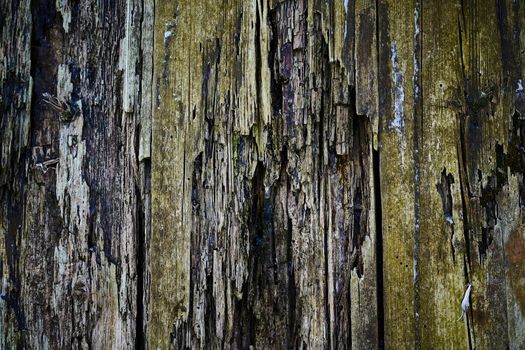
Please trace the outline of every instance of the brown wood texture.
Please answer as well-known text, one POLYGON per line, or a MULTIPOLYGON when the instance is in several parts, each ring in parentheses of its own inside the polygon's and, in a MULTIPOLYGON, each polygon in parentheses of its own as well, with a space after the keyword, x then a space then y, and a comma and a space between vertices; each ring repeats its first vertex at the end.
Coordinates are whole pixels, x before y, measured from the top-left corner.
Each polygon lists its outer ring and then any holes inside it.
POLYGON ((525 345, 525 91, 525 3, 514 0, 374 0, 314 0, 146 1, 0 0, 0 349, 132 349, 250 349, 523 349, 525 345), (463 296, 468 283, 473 286, 467 316, 458 322, 463 296))

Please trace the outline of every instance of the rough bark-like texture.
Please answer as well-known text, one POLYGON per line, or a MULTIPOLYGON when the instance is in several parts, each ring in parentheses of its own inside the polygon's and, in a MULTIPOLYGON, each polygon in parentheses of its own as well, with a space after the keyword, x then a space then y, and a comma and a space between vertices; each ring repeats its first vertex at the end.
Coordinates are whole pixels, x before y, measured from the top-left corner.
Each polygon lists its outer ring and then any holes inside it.
POLYGON ((343 349, 400 348, 521 349, 525 347, 525 138, 525 93, 525 4, 513 0, 378 1, 262 0, 142 1, 0 0, 0 278, 0 348, 267 348, 343 349), (457 321, 467 283, 472 284, 471 306, 463 320, 457 321))
MULTIPOLYGON (((143 265, 139 266, 137 256, 144 256, 139 237, 145 230, 145 161, 139 162, 140 144, 142 127, 149 127, 141 121, 150 117, 151 99, 146 92, 151 90, 151 49, 148 69, 148 43, 141 45, 142 32, 152 33, 152 14, 149 26, 142 16, 149 9, 139 1, 101 3, 96 2, 42 1, 1 1, 2 30, 1 63, 2 100, 1 149, 2 153, 0 230, 2 235, 0 272, 2 279, 2 292, 0 328, 2 334, 0 348, 134 348, 138 336, 137 325, 142 314, 142 303, 139 299, 143 265)), ((149 157, 145 150, 142 159, 149 157)))
MULTIPOLYGON (((368 348, 378 345, 374 204, 371 152, 371 125, 366 116, 356 115, 353 63, 354 4, 329 4, 301 1, 269 4, 263 1, 225 4, 210 1, 197 4, 164 2, 156 7, 155 73, 157 101, 153 123, 152 216, 164 220, 154 220, 151 242, 151 308, 148 343, 153 347, 165 347, 170 343, 176 347, 293 348, 349 347, 368 348), (206 17, 205 24, 195 20, 206 17)), ((368 48, 358 56, 362 96, 375 87, 376 81, 365 69, 367 53, 375 49, 369 25, 375 21, 373 10, 361 9, 360 40, 368 48)), ((374 104, 360 103, 366 111, 376 109, 374 104)))
MULTIPOLYGON (((175 4, 170 8, 158 7, 157 37, 162 38, 165 54, 157 56, 156 73, 159 103, 154 116, 153 160, 153 216, 171 217, 154 225, 152 241, 153 256, 159 257, 158 263, 152 261, 152 300, 168 300, 167 304, 152 304, 150 329, 162 331, 151 336, 151 344, 167 345, 169 331, 174 344, 183 346, 292 347, 347 346, 353 342, 358 348, 377 343, 375 251, 371 197, 370 129, 366 117, 356 115, 354 94, 347 76, 353 73, 350 43, 339 44, 339 53, 329 33, 338 32, 338 39, 353 37, 352 15, 343 7, 301 2, 265 3, 219 6, 211 1, 200 6, 175 4), (194 26, 192 21, 205 13, 211 28, 204 27, 195 38, 181 29, 194 26), (166 274, 179 277, 183 287, 174 292, 166 274), (175 249, 166 248, 165 232, 174 236, 175 249), (180 317, 171 331, 165 327, 176 312, 180 317), (178 149, 166 163, 163 150, 178 149), (342 53, 341 45, 348 47, 344 58, 329 58, 342 53), (180 169, 179 176, 167 177, 171 169, 180 169), (174 264, 167 270, 163 253, 174 264), (233 12, 224 23, 222 13, 233 12), (182 202, 173 200, 182 193, 182 202), (339 20, 330 22, 331 15, 339 20)), ((364 77, 362 85, 370 85, 364 77)))

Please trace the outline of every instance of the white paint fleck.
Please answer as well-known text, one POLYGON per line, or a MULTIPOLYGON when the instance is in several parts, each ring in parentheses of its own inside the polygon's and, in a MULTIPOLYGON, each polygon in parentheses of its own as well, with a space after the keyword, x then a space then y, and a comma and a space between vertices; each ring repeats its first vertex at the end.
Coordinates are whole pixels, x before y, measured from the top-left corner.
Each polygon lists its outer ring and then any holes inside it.
POLYGON ((415 32, 415 36, 420 34, 419 19, 419 6, 416 6, 415 10, 414 8, 414 18, 415 32))
MULTIPOLYGON (((417 58, 417 54, 416 50, 414 50, 413 61, 414 70, 413 74, 414 94, 414 98, 418 98, 420 91, 419 85, 417 82, 419 71, 419 67, 417 58)), ((419 20, 419 6, 415 6, 417 7, 414 10, 414 25, 415 29, 414 36, 414 47, 418 46, 417 45, 418 39, 420 33, 419 20)))
POLYGON ((516 92, 518 95, 522 95, 524 93, 524 89, 522 84, 522 80, 520 78, 517 83, 517 87, 516 92))
POLYGON ((468 284, 468 286, 463 298, 461 305, 461 314, 459 318, 458 317, 458 321, 462 319, 463 317, 467 315, 468 307, 469 309, 470 304, 471 284, 468 284))
POLYGON ((347 24, 348 6, 348 0, 344 0, 345 15, 344 28, 344 39, 348 38, 347 37, 347 24))
POLYGON ((166 32, 165 30, 164 37, 164 46, 166 47, 168 45, 171 38, 173 36, 173 32, 171 30, 167 30, 166 32))
POLYGON ((404 108, 403 104, 404 102, 403 79, 404 81, 403 73, 400 69, 397 52, 396 44, 394 41, 391 46, 391 59, 393 70, 394 96, 394 118, 391 123, 391 127, 397 130, 398 133, 401 133, 404 126, 404 108))

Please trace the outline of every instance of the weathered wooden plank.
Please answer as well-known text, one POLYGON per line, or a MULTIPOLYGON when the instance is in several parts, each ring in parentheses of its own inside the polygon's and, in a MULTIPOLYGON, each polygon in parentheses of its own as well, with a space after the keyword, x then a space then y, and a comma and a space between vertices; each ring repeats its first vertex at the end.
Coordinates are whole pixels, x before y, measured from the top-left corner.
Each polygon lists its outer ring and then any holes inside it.
MULTIPOLYGON (((508 138, 514 131, 511 117, 515 96, 506 92, 506 81, 518 80, 512 57, 517 57, 514 53, 500 54, 500 44, 505 49, 506 33, 501 33, 501 22, 508 24, 499 4, 468 1, 460 4, 442 4, 458 10, 456 24, 451 15, 444 21, 441 6, 427 5, 424 17, 429 29, 423 28, 424 61, 418 61, 418 40, 414 40, 414 68, 417 64, 424 77, 422 106, 425 112, 417 124, 397 134, 387 132, 408 124, 395 121, 399 111, 411 111, 410 106, 395 104, 396 97, 414 99, 414 123, 418 121, 416 73, 412 90, 395 88, 394 80, 403 78, 404 66, 410 63, 404 48, 396 42, 398 64, 391 53, 391 67, 381 75, 392 74, 392 82, 387 81, 380 90, 381 150, 382 185, 385 288, 385 337, 387 343, 412 342, 411 334, 415 336, 415 346, 435 346, 440 340, 452 344, 454 336, 464 346, 480 348, 505 348, 509 344, 516 347, 516 337, 507 338, 507 311, 501 300, 506 298, 509 282, 504 275, 504 242, 519 225, 519 210, 510 209, 516 201, 515 177, 507 177, 507 148, 515 148, 508 138), (390 215, 411 189, 406 189, 391 197, 391 193, 404 185, 388 174, 403 174, 403 138, 412 136, 413 140, 408 146, 421 148, 413 157, 413 162, 419 162, 421 179, 408 182, 421 197, 413 214, 422 224, 418 230, 415 223, 414 248, 403 259, 408 262, 414 257, 415 293, 412 297, 404 293, 396 300, 393 296, 399 289, 391 284, 404 278, 392 262, 402 257, 396 243, 406 248, 401 236, 394 235, 406 225, 388 225, 390 215), (473 283, 472 310, 464 335, 459 333, 451 313, 446 317, 443 310, 454 309, 461 299, 464 287, 454 292, 454 275, 457 284, 463 267, 465 283, 473 283), (412 301, 415 305, 414 324, 400 327, 388 317, 399 317, 400 322, 408 322, 412 301), (444 237, 436 240, 435 232, 448 232, 450 236, 450 252, 446 254, 444 237), (440 226, 435 214, 439 212, 439 196, 445 223, 440 226), (496 213, 502 210, 515 213, 504 218, 496 213), (436 255, 442 257, 438 267, 433 260, 436 255), (390 171, 391 166, 400 167, 401 171, 390 171), (412 328, 416 330, 408 335, 404 330, 412 328), (433 180, 438 193, 432 191, 433 180), (435 169, 442 167, 440 177, 435 169), (449 28, 458 27, 457 34, 449 28), (449 161, 456 156, 457 164, 449 161), (503 79, 506 74, 515 77, 503 79), (389 204, 389 197, 396 202, 389 204)), ((388 67, 389 51, 394 53, 393 47, 383 48, 395 38, 406 39, 411 32, 400 34, 405 26, 395 21, 411 23, 401 15, 410 11, 395 12, 404 5, 379 3, 380 62, 388 67)), ((508 305, 520 304, 513 300, 508 305)), ((403 275, 408 279, 411 273, 403 275)))
POLYGON ((524 342, 524 222, 523 218, 525 125, 523 25, 525 7, 517 1, 392 1, 249 0, 184 2, 125 0, 110 3, 43 1, 2 2, 0 60, 0 274, 2 281, 0 304, 0 348, 433 348, 522 349, 524 342), (471 307, 462 321, 456 322, 466 283, 472 283, 471 307))
MULTIPOLYGON (((502 88, 504 86, 499 31, 493 29, 498 27, 496 3, 473 1, 462 2, 461 14, 458 20, 463 83, 461 89, 463 98, 461 102, 463 107, 458 110, 458 159, 460 166, 460 184, 462 192, 462 217, 467 248, 465 266, 468 279, 473 286, 472 293, 472 305, 473 313, 469 315, 469 341, 472 347, 486 349, 509 348, 506 305, 500 302, 506 299, 503 238, 500 230, 494 227, 497 223, 495 212, 495 200, 489 192, 496 182, 490 180, 499 172, 506 171, 500 159, 499 147, 507 147, 507 135, 510 125, 509 102, 502 88)), ((495 185, 501 187, 503 182, 495 185)), ((502 179, 499 175, 497 183, 502 179)))
POLYGON ((1 282, 0 323, 0 348, 12 348, 25 346, 26 340, 18 330, 25 329, 27 318, 22 306, 22 284, 24 272, 21 259, 23 230, 24 192, 25 181, 23 177, 26 163, 25 154, 30 141, 29 136, 31 113, 32 80, 31 75, 31 43, 32 21, 30 1, 11 2, 3 0, 0 4, 0 17, 3 18, 1 26, 0 63, 0 218, 0 274, 1 282))
POLYGON ((249 247, 246 237, 247 214, 251 208, 243 186, 254 174, 257 158, 257 142, 264 146, 263 132, 269 104, 267 94, 257 94, 257 52, 254 40, 258 13, 256 2, 221 4, 214 2, 205 2, 197 4, 184 4, 160 3, 156 8, 155 34, 156 40, 155 57, 156 105, 154 109, 152 189, 152 215, 167 218, 161 222, 153 222, 149 265, 151 270, 150 310, 148 330, 148 342, 151 347, 167 347, 171 342, 177 346, 206 347, 220 347, 235 340, 239 320, 245 315, 237 315, 236 304, 242 295, 247 273, 246 251, 249 247), (244 145, 244 139, 253 132, 257 139, 249 138, 249 144, 244 145), (262 113, 260 120, 256 110, 260 104, 262 113), (204 18, 208 20, 203 24, 195 18, 204 18), (242 159, 242 167, 236 164, 242 159))
POLYGON ((460 42, 459 31, 450 29, 457 27, 460 13, 460 4, 454 0, 430 4, 425 2, 421 4, 422 30, 422 113, 419 117, 420 129, 413 137, 421 139, 420 148, 414 151, 420 154, 419 163, 420 175, 419 180, 420 192, 419 198, 415 198, 415 206, 419 206, 420 236, 416 238, 418 266, 416 271, 418 280, 416 291, 420 306, 415 310, 419 317, 416 326, 420 339, 415 346, 446 348, 469 348, 469 341, 466 323, 457 322, 459 306, 468 281, 464 273, 464 238, 460 213, 462 209, 460 187, 457 181, 459 177, 459 166, 457 158, 457 127, 456 114, 450 103, 457 95, 457 87, 461 85, 460 42))
POLYGON ((328 41, 331 25, 343 32, 343 16, 332 22, 322 16, 335 10, 314 2, 289 2, 267 5, 261 1, 222 5, 213 3, 193 4, 162 4, 157 5, 155 75, 158 92, 153 127, 153 217, 165 217, 164 222, 153 223, 151 247, 151 309, 148 330, 150 346, 222 347, 225 343, 237 347, 313 347, 378 346, 375 239, 369 123, 353 111, 354 101, 348 79, 350 64, 341 47, 353 40, 353 32, 346 34, 345 43, 328 41), (187 27, 198 28, 192 19, 205 12, 209 20, 199 29, 187 32, 187 27), (330 59, 330 44, 339 52, 330 59), (166 35, 175 21, 178 28, 166 35), (169 275, 175 275, 176 291, 169 275), (177 13, 176 21, 169 17, 177 13))
POLYGON ((9 117, 14 124, 8 127, 17 130, 10 142, 13 147, 6 147, 2 136, 2 152, 15 151, 8 162, 2 165, 2 223, 3 256, 6 260, 1 269, 4 277, 1 328, 5 331, 1 348, 132 348, 136 346, 138 293, 136 252, 144 247, 137 247, 136 233, 143 229, 137 218, 143 215, 138 203, 138 151, 139 87, 143 71, 152 68, 140 60, 142 1, 117 2, 101 8, 94 1, 75 5, 65 2, 32 1, 30 9, 29 3, 5 3, 1 7, 9 21, 2 23, 2 48, 9 50, 1 55, 5 60, 9 81, 2 80, 2 96, 8 109, 18 103, 16 117, 9 117), (11 74, 18 70, 18 87, 10 85, 11 74))
POLYGON ((487 177, 486 192, 486 226, 489 230, 485 238, 494 241, 502 237, 503 243, 505 264, 508 344, 510 349, 519 349, 525 347, 525 317, 524 278, 525 274, 523 238, 525 234, 523 205, 525 192, 524 178, 525 160, 523 149, 523 142, 525 106, 525 97, 522 83, 525 76, 525 46, 523 42, 525 35, 525 7, 520 2, 496 1, 497 24, 501 51, 502 85, 499 89, 501 96, 499 100, 502 105, 497 111, 503 110, 497 117, 501 124, 506 125, 507 137, 502 147, 495 147, 496 166, 492 176, 487 177), (495 233, 490 237, 492 225, 495 233))
MULTIPOLYGON (((189 184, 190 171, 186 176, 187 163, 191 163, 193 150, 186 146, 188 135, 188 125, 191 121, 192 101, 193 91, 191 85, 192 81, 198 79, 195 73, 198 59, 191 39, 199 29, 191 22, 190 5, 176 2, 158 2, 155 6, 154 51, 154 64, 155 98, 152 129, 152 218, 159 217, 163 220, 152 220, 152 230, 150 239, 149 264, 150 273, 149 300, 150 308, 148 316, 147 340, 148 348, 168 348, 175 327, 185 320, 189 311, 190 273, 190 258, 191 240, 190 231, 186 226, 188 219, 184 220, 185 208, 191 207, 189 184), (186 163, 186 149, 191 149, 186 163)), ((192 144, 190 139, 187 144, 192 144)))
POLYGON ((419 232, 416 203, 417 197, 416 187, 419 155, 415 151, 420 144, 414 138, 419 129, 417 122, 421 119, 421 102, 420 89, 421 85, 420 30, 420 7, 419 2, 378 1, 379 53, 379 121, 379 156, 382 216, 384 321, 385 348, 414 348, 418 339, 416 325, 417 302, 416 298, 418 277, 416 273, 417 264, 415 250, 415 245, 419 232))

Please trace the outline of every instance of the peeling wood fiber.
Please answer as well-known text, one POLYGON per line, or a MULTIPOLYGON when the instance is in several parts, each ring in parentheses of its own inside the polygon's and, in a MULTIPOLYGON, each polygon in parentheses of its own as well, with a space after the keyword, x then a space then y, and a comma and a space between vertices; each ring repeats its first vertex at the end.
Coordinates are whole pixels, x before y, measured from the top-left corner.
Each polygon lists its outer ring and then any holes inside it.
POLYGON ((525 178, 525 3, 509 0, 321 1, 317 0, 147 1, 0 0, 0 348, 206 349, 210 348, 307 349, 525 349, 525 178), (457 321, 467 283, 472 285, 470 308, 463 320, 457 321))
POLYGON ((44 1, 1 1, 0 6, 1 29, 0 62, 1 105, 0 144, 2 159, 0 173, 0 275, 1 279, 0 324, 0 348, 135 348, 142 326, 138 321, 143 305, 138 288, 144 265, 138 265, 139 237, 146 232, 146 181, 149 157, 138 159, 141 130, 149 124, 141 122, 151 117, 151 101, 139 99, 146 96, 151 84, 147 79, 152 63, 147 57, 149 42, 142 42, 142 32, 152 33, 152 11, 148 20, 143 19, 148 7, 140 1, 126 1, 101 4, 94 2, 44 1))

